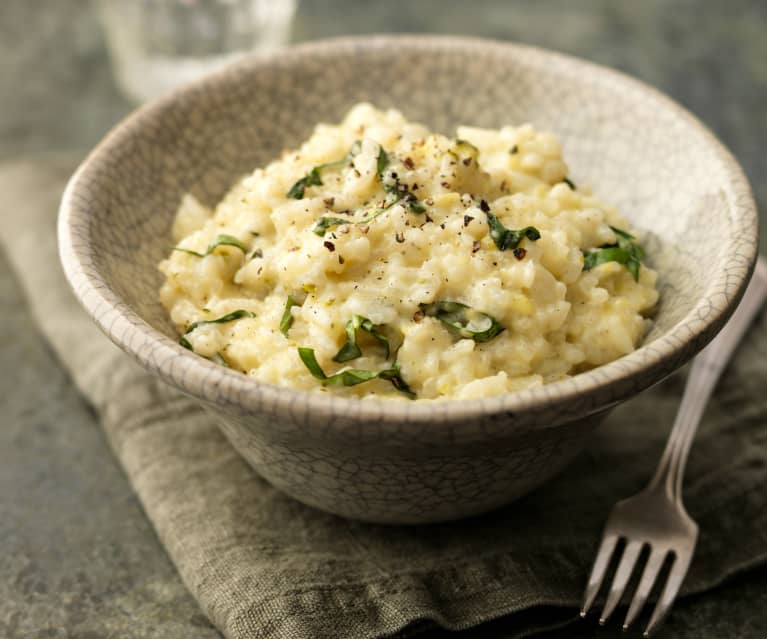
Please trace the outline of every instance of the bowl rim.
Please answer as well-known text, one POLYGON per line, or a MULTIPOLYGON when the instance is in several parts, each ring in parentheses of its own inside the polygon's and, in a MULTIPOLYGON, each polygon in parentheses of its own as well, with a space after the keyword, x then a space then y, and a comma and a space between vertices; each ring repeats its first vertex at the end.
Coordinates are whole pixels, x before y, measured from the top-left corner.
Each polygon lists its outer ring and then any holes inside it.
POLYGON ((86 158, 68 182, 59 210, 58 230, 60 258, 68 281, 78 300, 109 338, 128 354, 169 383, 198 398, 253 413, 306 414, 329 418, 341 416, 384 424, 419 424, 436 421, 455 423, 499 413, 520 418, 535 426, 546 426, 541 415, 579 417, 602 410, 655 383, 686 362, 708 343, 729 317, 744 292, 758 253, 758 215, 747 177, 728 149, 690 112, 658 90, 623 73, 601 65, 547 49, 505 41, 461 36, 383 34, 372 36, 352 36, 313 41, 269 54, 251 55, 233 65, 177 89, 138 109, 114 127, 86 158), (725 172, 732 215, 729 239, 749 237, 753 240, 741 247, 741 259, 728 266, 727 282, 714 279, 693 308, 668 331, 624 357, 572 377, 518 392, 479 399, 445 399, 438 401, 396 401, 374 398, 350 398, 263 383, 199 357, 148 324, 115 293, 94 266, 86 236, 77 230, 86 225, 91 178, 101 163, 108 162, 111 151, 136 130, 173 107, 175 101, 192 97, 201 87, 223 85, 236 69, 255 73, 278 62, 282 68, 300 63, 306 56, 349 54, 361 49, 383 49, 393 46, 419 51, 480 48, 505 56, 523 55, 526 64, 554 62, 558 67, 598 83, 603 82, 637 94, 679 117, 710 146, 711 161, 718 160, 725 172), (582 402, 573 410, 573 402, 591 397, 593 401, 582 402), (715 297, 725 303, 717 305, 709 302, 715 297))

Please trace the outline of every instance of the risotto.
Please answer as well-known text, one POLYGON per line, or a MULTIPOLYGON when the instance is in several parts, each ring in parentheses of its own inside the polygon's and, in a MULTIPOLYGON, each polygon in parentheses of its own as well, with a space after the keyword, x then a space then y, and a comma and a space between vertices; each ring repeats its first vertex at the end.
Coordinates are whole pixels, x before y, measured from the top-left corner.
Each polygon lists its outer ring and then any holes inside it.
POLYGON ((320 124, 301 147, 240 180, 212 211, 187 194, 180 205, 173 228, 177 246, 159 266, 166 278, 159 294, 187 349, 265 383, 363 398, 465 399, 508 393, 544 384, 607 363, 634 350, 648 327, 646 316, 657 302, 656 273, 643 263, 644 254, 634 231, 616 210, 570 180, 558 138, 527 125, 491 130, 460 126, 454 138, 433 133, 394 110, 382 111, 364 103, 353 107, 340 125, 320 124))

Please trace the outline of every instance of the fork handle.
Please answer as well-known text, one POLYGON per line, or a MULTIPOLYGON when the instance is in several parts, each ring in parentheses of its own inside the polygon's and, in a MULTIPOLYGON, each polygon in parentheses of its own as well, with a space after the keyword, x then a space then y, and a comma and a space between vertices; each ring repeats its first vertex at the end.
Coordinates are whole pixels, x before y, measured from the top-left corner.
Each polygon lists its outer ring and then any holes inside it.
POLYGON ((752 278, 741 301, 728 322, 715 338, 695 359, 691 367, 680 406, 664 452, 655 474, 649 485, 649 490, 663 489, 669 497, 681 505, 682 484, 686 462, 693 440, 707 403, 721 374, 751 322, 761 307, 767 295, 767 262, 760 258, 757 262, 752 278))

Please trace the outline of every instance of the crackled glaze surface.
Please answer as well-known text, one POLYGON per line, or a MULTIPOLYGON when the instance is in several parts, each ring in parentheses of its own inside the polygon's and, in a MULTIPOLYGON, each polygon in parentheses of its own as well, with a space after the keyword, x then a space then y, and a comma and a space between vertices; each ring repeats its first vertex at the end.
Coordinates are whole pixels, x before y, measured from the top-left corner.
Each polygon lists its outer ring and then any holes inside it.
POLYGON ((599 412, 649 386, 682 365, 713 337, 739 299, 756 255, 756 213, 748 185, 733 158, 693 117, 662 95, 618 73, 542 50, 478 40, 420 37, 349 39, 305 45, 273 58, 251 59, 137 112, 107 137, 72 178, 61 207, 60 226, 61 255, 67 275, 81 302, 111 339, 154 373, 211 406, 235 446, 270 482, 305 502, 352 517, 391 522, 435 521, 485 511, 529 490, 562 467, 583 446, 599 412), (397 404, 343 399, 261 385, 191 354, 179 346, 157 296, 161 274, 154 267, 168 248, 172 218, 182 194, 189 190, 207 204, 217 201, 235 179, 305 138, 317 121, 336 121, 353 103, 364 100, 401 109, 408 117, 447 133, 460 121, 490 127, 528 121, 561 137, 575 181, 588 182, 649 236, 646 245, 653 266, 660 272, 661 301, 653 330, 644 346, 629 356, 571 379, 517 394, 479 401, 397 404))

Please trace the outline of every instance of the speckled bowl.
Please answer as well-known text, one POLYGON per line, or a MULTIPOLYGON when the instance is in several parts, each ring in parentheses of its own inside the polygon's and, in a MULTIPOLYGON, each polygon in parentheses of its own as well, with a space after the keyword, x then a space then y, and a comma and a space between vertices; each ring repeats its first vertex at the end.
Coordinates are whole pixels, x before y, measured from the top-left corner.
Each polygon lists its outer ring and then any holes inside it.
POLYGON ((71 180, 61 206, 59 230, 62 262, 76 295, 104 332, 138 362, 185 392, 200 399, 240 453, 273 485, 307 504, 349 517, 389 523, 431 522, 469 516, 507 503, 555 475, 587 444, 590 433, 610 408, 653 384, 684 364, 716 334, 741 296, 756 257, 757 217, 747 180, 731 155, 693 116, 657 91, 616 72, 544 50, 488 41, 448 37, 384 36, 311 43, 270 57, 253 58, 174 93, 127 118, 93 151, 71 180), (338 121, 351 105, 362 100, 400 109, 408 116, 449 134, 459 122, 489 127, 529 121, 562 137, 574 180, 586 182, 649 235, 645 248, 660 276, 661 298, 653 331, 638 351, 600 368, 545 387, 484 400, 438 402, 360 401, 263 385, 180 348, 174 329, 157 299, 162 277, 155 266, 168 251, 172 218, 183 193, 190 191, 207 204, 215 203, 234 180, 306 138, 317 121, 338 121))

